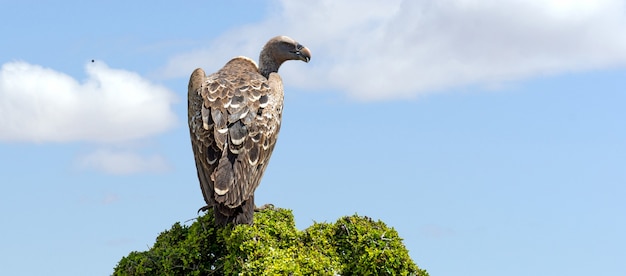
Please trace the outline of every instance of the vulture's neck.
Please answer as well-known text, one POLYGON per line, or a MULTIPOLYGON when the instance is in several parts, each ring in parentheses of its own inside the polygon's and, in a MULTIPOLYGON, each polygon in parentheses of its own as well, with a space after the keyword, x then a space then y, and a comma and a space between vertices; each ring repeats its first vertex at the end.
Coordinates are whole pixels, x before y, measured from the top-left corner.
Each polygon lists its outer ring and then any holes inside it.
POLYGON ((260 55, 259 62, 259 71, 265 78, 269 78, 270 73, 274 73, 279 71, 278 70, 282 63, 276 59, 269 49, 265 48, 266 49, 263 49, 260 55))

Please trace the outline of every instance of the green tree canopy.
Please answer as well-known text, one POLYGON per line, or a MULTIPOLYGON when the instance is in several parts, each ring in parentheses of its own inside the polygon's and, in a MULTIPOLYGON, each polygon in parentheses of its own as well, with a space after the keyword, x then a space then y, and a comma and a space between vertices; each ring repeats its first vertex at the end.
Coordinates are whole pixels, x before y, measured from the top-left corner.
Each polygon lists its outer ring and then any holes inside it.
POLYGON ((114 271, 114 275, 411 275, 428 276, 427 271, 418 268, 410 258, 402 240, 394 229, 386 226, 383 222, 356 215, 341 218, 334 223, 315 223, 303 231, 296 230, 292 211, 284 209, 269 209, 255 213, 255 224, 221 228, 214 226, 212 211, 201 216, 190 226, 182 225, 178 222, 158 236, 154 245, 147 251, 139 252, 135 251, 120 260, 114 271))

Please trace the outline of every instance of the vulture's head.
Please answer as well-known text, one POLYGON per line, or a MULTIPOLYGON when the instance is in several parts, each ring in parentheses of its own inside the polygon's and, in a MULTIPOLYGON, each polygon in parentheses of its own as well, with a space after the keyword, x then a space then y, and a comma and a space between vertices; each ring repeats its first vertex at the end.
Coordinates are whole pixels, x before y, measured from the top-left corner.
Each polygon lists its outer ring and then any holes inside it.
POLYGON ((259 61, 260 65, 260 71, 265 72, 277 72, 282 63, 288 60, 299 60, 307 62, 311 59, 311 54, 310 50, 291 38, 286 36, 276 36, 268 41, 261 52, 259 61))

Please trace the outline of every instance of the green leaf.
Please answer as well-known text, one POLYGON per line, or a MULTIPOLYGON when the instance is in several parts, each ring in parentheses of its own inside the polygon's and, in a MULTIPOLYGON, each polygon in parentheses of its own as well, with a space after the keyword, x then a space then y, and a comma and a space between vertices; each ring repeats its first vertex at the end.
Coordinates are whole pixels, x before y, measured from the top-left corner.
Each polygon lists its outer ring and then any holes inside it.
POLYGON ((246 225, 228 226, 223 228, 215 227, 212 212, 208 212, 189 226, 176 223, 157 237, 155 243, 149 250, 142 252, 132 252, 121 259, 115 268, 113 275, 305 275, 411 275, 428 276, 427 271, 418 268, 410 258, 408 252, 397 232, 380 221, 375 221, 370 218, 356 215, 341 218, 334 223, 315 223, 303 231, 297 230, 291 210, 283 209, 267 209, 255 214, 254 225, 246 225))

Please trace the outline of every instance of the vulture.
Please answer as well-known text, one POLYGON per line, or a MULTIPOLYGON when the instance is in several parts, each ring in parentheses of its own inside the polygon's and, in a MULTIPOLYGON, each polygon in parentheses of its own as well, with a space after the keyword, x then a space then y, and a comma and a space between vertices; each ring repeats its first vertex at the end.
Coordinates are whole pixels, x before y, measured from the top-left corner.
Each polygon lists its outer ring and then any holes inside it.
POLYGON ((250 58, 240 56, 232 59, 216 72, 207 76, 202 68, 195 69, 191 75, 188 87, 188 119, 191 142, 201 189, 206 205, 198 211, 206 211, 213 208, 216 225, 222 226, 229 224, 252 224, 255 207, 254 193, 260 182, 274 148, 280 128, 283 106, 283 86, 281 76, 277 73, 282 63, 288 60, 300 60, 308 63, 311 57, 310 50, 289 37, 278 36, 269 40, 261 50, 258 65, 250 58))

